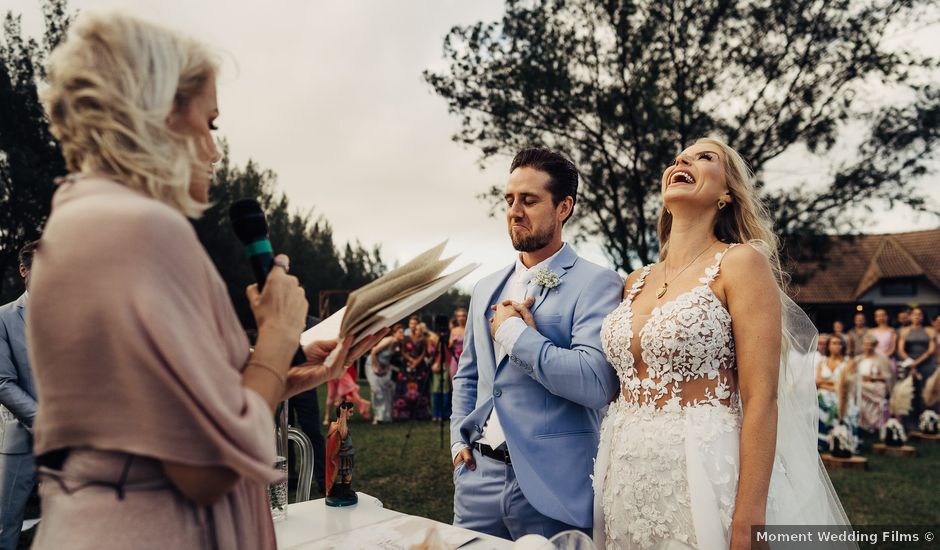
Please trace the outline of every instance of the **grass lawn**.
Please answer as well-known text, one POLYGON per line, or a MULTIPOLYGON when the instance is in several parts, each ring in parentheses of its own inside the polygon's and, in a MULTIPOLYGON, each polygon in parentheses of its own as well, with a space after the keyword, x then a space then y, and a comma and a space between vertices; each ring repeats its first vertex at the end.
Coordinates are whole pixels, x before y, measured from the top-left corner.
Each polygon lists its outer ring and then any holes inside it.
MULTIPOLYGON (((426 421, 374 425, 355 414, 350 423, 356 457, 352 488, 379 498, 386 508, 409 514, 431 518, 449 524, 453 519, 453 493, 452 470, 449 449, 450 442, 449 423, 443 422, 443 448, 441 444, 441 423, 426 421)), ((371 400, 368 384, 363 381, 359 384, 362 397, 371 400)), ((319 389, 321 415, 323 413, 326 389, 319 389)), ((319 498, 315 486, 310 498, 319 498)), ((327 427, 321 426, 322 434, 326 435, 327 427)))
MULTIPOLYGON (((387 508, 448 523, 452 521, 453 488, 448 426, 445 421, 443 449, 440 442, 440 424, 428 421, 374 426, 357 416, 352 423, 357 464, 354 476, 354 488, 379 498, 387 508)), ((858 525, 894 524, 905 525, 935 525, 940 523, 940 442, 908 442, 918 449, 918 458, 899 458, 876 455, 869 450, 875 438, 867 438, 862 453, 869 461, 869 471, 830 470, 831 479, 853 524, 858 525)), ((369 395, 368 384, 362 384, 362 393, 367 399, 369 395)), ((321 404, 326 392, 321 390, 321 404)))
POLYGON ((876 436, 864 437, 862 453, 869 461, 869 471, 855 471, 835 468, 829 471, 832 482, 852 523, 858 525, 937 525, 940 521, 940 442, 925 442, 909 439, 908 444, 917 448, 918 454, 916 458, 892 457, 874 454, 871 450, 871 444, 878 442, 876 436))

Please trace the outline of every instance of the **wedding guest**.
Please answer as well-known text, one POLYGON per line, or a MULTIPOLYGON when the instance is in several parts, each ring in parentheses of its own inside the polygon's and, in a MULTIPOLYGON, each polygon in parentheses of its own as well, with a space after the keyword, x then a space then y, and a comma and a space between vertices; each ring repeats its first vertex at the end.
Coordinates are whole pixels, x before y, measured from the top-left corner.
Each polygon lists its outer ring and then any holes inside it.
POLYGON ((392 327, 390 335, 382 339, 372 350, 366 361, 366 372, 372 393, 373 417, 373 424, 392 422, 392 408, 395 396, 395 383, 393 379, 394 371, 401 368, 401 346, 405 339, 404 328, 400 323, 392 327))
POLYGON ((430 358, 430 367, 431 375, 430 388, 432 412, 432 421, 437 422, 449 417, 448 411, 450 406, 449 399, 451 391, 450 384, 450 371, 445 362, 446 353, 445 347, 436 333, 429 333, 428 342, 428 353, 430 358))
POLYGON ((430 329, 426 323, 422 322, 421 329, 424 335, 425 353, 425 363, 427 367, 429 375, 428 386, 429 393, 433 373, 432 368, 434 363, 438 361, 439 345, 441 340, 439 335, 430 329))
POLYGON ((932 326, 937 336, 935 340, 935 364, 940 365, 940 314, 937 314, 932 322, 932 326))
POLYGON ((420 322, 419 316, 415 315, 411 315, 408 320, 408 326, 404 331, 404 335, 409 338, 411 337, 415 329, 420 322))
POLYGON ((815 352, 814 364, 817 365, 822 361, 828 356, 828 343, 830 335, 825 333, 821 333, 818 337, 817 342, 817 349, 815 352))
POLYGON ((862 354, 863 350, 862 340, 869 330, 866 325, 866 319, 864 313, 858 311, 853 318, 853 327, 848 334, 848 356, 857 356, 862 354))
POLYGON ((447 353, 447 357, 446 361, 449 366, 451 361, 455 359, 452 353, 452 342, 454 339, 454 331, 458 329, 459 325, 456 318, 451 318, 448 323, 448 339, 446 347, 447 353))
POLYGON ((926 409, 922 393, 925 382, 934 372, 937 366, 935 358, 937 334, 932 327, 925 327, 923 323, 925 318, 921 308, 917 307, 911 310, 909 318, 909 326, 901 328, 898 349, 898 353, 901 360, 900 366, 907 369, 906 373, 902 372, 901 376, 913 376, 914 394, 911 413, 905 422, 910 426, 916 426, 920 415, 926 409))
POLYGON ((425 420, 429 417, 428 404, 428 399, 425 391, 428 375, 425 359, 427 349, 422 325, 416 322, 410 335, 404 339, 403 352, 404 367, 398 374, 396 393, 396 399, 393 411, 393 418, 397 420, 425 420))
MULTIPOLYGON (((231 303, 228 291, 187 218, 195 218, 208 207, 211 166, 219 157, 211 132, 219 112, 216 97, 217 58, 203 45, 167 29, 127 16, 81 13, 71 25, 67 36, 50 55, 43 99, 46 114, 72 176, 59 183, 41 245, 34 258, 27 315, 30 356, 42 402, 34 424, 34 447, 41 482, 42 518, 33 549, 217 548, 274 550, 276 543, 266 492, 268 484, 283 478, 275 468, 273 410, 281 400, 331 379, 360 352, 345 340, 334 367, 321 364, 337 344, 314 342, 304 350, 312 362, 289 370, 309 305, 296 278, 290 276, 287 256, 277 256, 262 293, 253 284, 246 293, 260 333, 253 353, 231 303)), ((376 339, 368 338, 360 349, 364 352, 376 339)))
MULTIPOLYGON (((289 401, 289 406, 292 422, 299 427, 310 440, 313 450, 314 480, 320 493, 325 495, 325 441, 320 429, 320 415, 318 389, 314 388, 307 391, 296 394, 289 401)), ((289 471, 291 475, 291 489, 296 486, 299 476, 296 453, 292 447, 289 451, 289 471)), ((320 322, 318 318, 308 315, 305 322, 304 331, 311 328, 320 322)), ((249 336, 249 340, 255 341, 249 336)))
POLYGON ((330 411, 341 404, 345 401, 351 402, 356 406, 363 418, 367 419, 371 418, 370 412, 371 402, 362 398, 360 394, 360 387, 357 382, 357 368, 355 364, 350 364, 339 378, 329 381, 327 385, 328 389, 325 405, 325 415, 322 424, 326 426, 330 425, 330 411))
POLYGON ((876 352, 885 356, 888 360, 893 373, 892 382, 897 379, 898 374, 897 369, 896 362, 894 358, 897 350, 897 332, 889 324, 889 317, 887 311, 882 308, 877 308, 874 313, 875 327, 869 331, 877 340, 876 352))
POLYGON ((897 318, 897 327, 899 330, 906 327, 910 325, 910 320, 911 308, 904 308, 898 313, 897 318))
POLYGON ((834 321, 832 326, 833 330, 831 336, 832 337, 838 338, 842 341, 843 347, 847 354, 848 354, 849 345, 847 335, 845 334, 844 325, 840 320, 834 321))
POLYGON ((406 369, 411 370, 423 370, 427 353, 427 348, 425 336, 425 327, 423 323, 416 322, 413 326, 410 333, 406 333, 404 350, 404 354, 406 361, 406 369))
POLYGON ((437 345, 440 341, 439 335, 435 332, 429 329, 426 323, 421 322, 420 325, 420 330, 423 335, 426 350, 425 361, 429 365, 433 363, 438 350, 437 349, 437 345))
POLYGON ((878 340, 873 334, 866 334, 862 340, 862 354, 858 356, 852 364, 853 370, 856 369, 860 384, 858 394, 860 410, 859 427, 868 431, 877 433, 889 416, 888 401, 893 380, 893 373, 886 357, 876 351, 878 340))
POLYGON ((0 490, 0 550, 11 550, 17 547, 28 500, 35 486, 35 459, 32 451, 34 422, 38 406, 36 388, 27 352, 26 325, 26 308, 29 301, 32 260, 39 241, 33 241, 22 247, 18 255, 18 270, 25 287, 24 293, 15 300, 0 307, 0 490))
POLYGON ((837 420, 844 421, 849 425, 853 432, 857 422, 853 422, 845 410, 840 411, 837 383, 842 375, 842 370, 848 367, 849 361, 844 354, 844 345, 842 339, 834 336, 827 340, 827 356, 816 365, 816 381, 819 410, 819 447, 822 452, 829 449, 827 437, 837 420))
POLYGON ((467 319, 467 310, 462 307, 454 311, 454 321, 455 325, 451 327, 448 344, 449 354, 449 365, 451 380, 456 374, 457 368, 460 356, 463 350, 465 330, 467 319))

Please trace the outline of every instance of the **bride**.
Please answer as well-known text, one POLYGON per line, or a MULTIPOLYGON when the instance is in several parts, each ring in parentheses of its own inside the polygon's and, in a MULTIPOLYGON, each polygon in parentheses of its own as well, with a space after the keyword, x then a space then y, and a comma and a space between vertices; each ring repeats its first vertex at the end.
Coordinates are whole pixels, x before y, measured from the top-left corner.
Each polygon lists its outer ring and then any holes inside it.
POLYGON ((606 318, 602 330, 602 345, 621 382, 621 394, 612 402, 602 426, 595 475, 595 542, 606 549, 694 548, 709 549, 750 549, 751 526, 807 524, 847 525, 847 520, 816 452, 816 402, 812 360, 816 333, 808 318, 783 294, 784 280, 768 213, 756 197, 747 165, 737 152, 716 139, 702 139, 681 153, 661 178, 664 207, 658 224, 662 261, 633 272, 625 282, 624 301, 606 318))

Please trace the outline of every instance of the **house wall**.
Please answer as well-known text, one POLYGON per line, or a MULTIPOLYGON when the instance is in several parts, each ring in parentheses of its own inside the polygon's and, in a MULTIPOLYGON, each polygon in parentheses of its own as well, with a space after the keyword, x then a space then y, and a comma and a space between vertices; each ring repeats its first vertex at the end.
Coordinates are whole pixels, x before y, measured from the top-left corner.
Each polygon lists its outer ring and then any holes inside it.
POLYGON ((918 305, 922 307, 940 306, 940 290, 931 283, 925 278, 920 278, 917 283, 917 293, 912 296, 884 296, 882 293, 882 287, 880 283, 875 285, 866 293, 859 297, 859 303, 869 303, 874 304, 878 307, 889 306, 901 306, 899 307, 918 305))
POLYGON ((866 315, 867 325, 872 327, 874 310, 880 308, 886 309, 893 323, 898 313, 906 307, 919 306, 924 310, 928 322, 940 313, 940 290, 929 282, 925 277, 917 282, 917 294, 910 296, 883 296, 880 283, 859 298, 858 302, 846 303, 829 303, 823 304, 799 303, 821 332, 831 332, 833 322, 837 320, 842 321, 847 329, 851 327, 853 318, 860 304, 863 308, 862 312, 866 315))

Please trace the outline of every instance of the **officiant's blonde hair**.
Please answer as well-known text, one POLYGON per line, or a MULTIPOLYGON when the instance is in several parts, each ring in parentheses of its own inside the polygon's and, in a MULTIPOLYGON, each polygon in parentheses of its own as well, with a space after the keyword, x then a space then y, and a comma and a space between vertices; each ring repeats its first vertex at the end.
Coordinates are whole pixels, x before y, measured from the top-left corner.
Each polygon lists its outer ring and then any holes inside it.
MULTIPOLYGON (((738 152, 717 138, 708 137, 699 139, 694 144, 712 144, 721 151, 728 192, 733 200, 723 208, 718 210, 714 231, 716 237, 724 243, 748 243, 765 255, 769 260, 776 279, 781 290, 786 290, 787 278, 781 267, 779 252, 780 240, 774 232, 772 219, 765 205, 758 197, 754 184, 754 175, 748 164, 738 152)), ((658 222, 658 231, 662 261, 667 256, 672 224, 672 215, 663 205, 658 222)))
POLYGON ((170 129, 166 121, 172 112, 182 110, 216 74, 219 64, 215 55, 203 44, 163 27, 123 14, 90 12, 81 14, 72 25, 65 40, 51 53, 47 66, 48 86, 41 95, 53 135, 59 140, 68 169, 73 172, 99 172, 113 177, 116 181, 166 203, 190 217, 198 217, 207 207, 189 195, 191 171, 198 161, 197 150, 192 139, 170 129))

